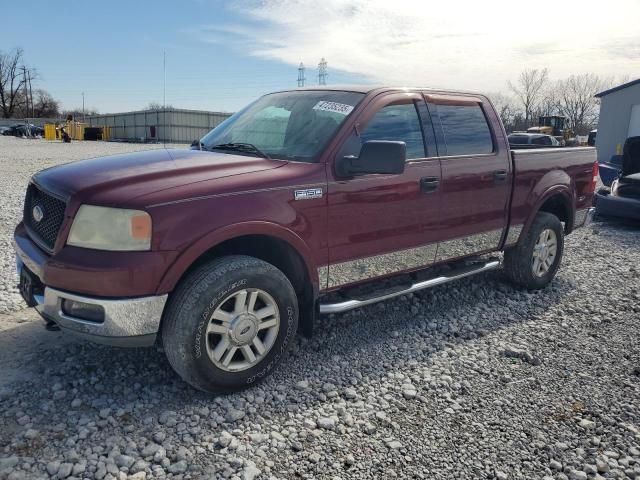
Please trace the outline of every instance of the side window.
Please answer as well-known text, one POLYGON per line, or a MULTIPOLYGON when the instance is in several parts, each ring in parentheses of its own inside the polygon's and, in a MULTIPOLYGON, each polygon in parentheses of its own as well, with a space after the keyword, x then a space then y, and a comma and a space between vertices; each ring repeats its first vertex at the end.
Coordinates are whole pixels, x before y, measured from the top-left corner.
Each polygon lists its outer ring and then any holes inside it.
POLYGON ((470 155, 487 154, 494 151, 494 147, 491 132, 488 124, 480 105, 445 105, 439 104, 437 108, 442 127, 447 149, 447 155, 470 155))
POLYGON ((542 136, 544 137, 537 137, 533 138, 531 143, 533 144, 540 145, 547 145, 547 146, 552 144, 550 137, 542 136))
POLYGON ((425 158, 426 156, 422 131, 420 122, 414 103, 408 104, 396 104, 388 105, 379 110, 369 122, 361 135, 361 139, 362 143, 372 140, 379 140, 402 141, 406 143, 407 159, 425 158))

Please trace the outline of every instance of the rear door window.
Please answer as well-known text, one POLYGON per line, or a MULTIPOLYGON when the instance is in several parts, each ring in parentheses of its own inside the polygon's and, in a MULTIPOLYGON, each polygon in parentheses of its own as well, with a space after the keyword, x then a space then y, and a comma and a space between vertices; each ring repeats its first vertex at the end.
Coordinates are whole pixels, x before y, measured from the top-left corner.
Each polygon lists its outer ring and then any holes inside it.
POLYGON ((494 151, 493 138, 486 118, 480 105, 450 105, 438 104, 437 108, 446 145, 446 155, 450 156, 457 155, 473 155, 488 154, 494 151))

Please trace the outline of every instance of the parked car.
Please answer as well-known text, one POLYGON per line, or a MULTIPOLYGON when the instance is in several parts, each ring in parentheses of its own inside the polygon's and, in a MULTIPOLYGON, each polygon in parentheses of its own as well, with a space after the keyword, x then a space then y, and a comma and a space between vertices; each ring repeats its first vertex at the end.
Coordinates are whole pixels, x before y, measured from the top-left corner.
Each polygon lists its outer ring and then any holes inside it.
POLYGON ((32 124, 14 124, 1 133, 6 136, 14 136, 18 137, 31 136, 44 136, 44 129, 40 127, 36 126, 32 124))
POLYGON ((509 145, 512 149, 541 148, 560 147, 561 145, 559 141, 554 137, 550 135, 527 133, 513 133, 508 136, 509 145))
POLYGON ((596 197, 596 212, 600 215, 607 216, 622 217, 636 220, 640 220, 640 136, 628 138, 624 144, 621 167, 616 176, 610 184, 610 189, 605 188, 598 191, 596 197))
POLYGON ((498 115, 484 95, 420 89, 346 87, 300 89, 267 94, 235 114, 194 144, 192 150, 153 150, 76 162, 41 171, 32 177, 25 199, 24 217, 14 233, 22 296, 50 323, 91 340, 118 345, 162 345, 171 365, 186 382, 204 391, 228 391, 244 388, 266 377, 283 357, 299 327, 310 336, 317 315, 345 311, 504 266, 505 274, 516 284, 531 290, 543 288, 554 278, 563 256, 564 236, 589 222, 597 172, 594 148, 511 151, 498 115))

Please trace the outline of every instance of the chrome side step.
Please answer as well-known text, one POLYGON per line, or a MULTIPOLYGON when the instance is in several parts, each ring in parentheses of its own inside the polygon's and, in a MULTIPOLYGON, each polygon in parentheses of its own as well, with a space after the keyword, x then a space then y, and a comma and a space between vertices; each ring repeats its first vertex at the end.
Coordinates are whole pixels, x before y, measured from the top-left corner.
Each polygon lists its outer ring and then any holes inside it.
POLYGON ((502 263, 498 260, 492 260, 487 262, 472 266, 468 266, 450 271, 446 274, 416 283, 405 289, 395 291, 375 297, 363 299, 352 299, 337 303, 320 304, 320 314, 340 313, 364 306, 393 298, 399 296, 408 294, 413 292, 443 284, 469 276, 498 268, 502 263))

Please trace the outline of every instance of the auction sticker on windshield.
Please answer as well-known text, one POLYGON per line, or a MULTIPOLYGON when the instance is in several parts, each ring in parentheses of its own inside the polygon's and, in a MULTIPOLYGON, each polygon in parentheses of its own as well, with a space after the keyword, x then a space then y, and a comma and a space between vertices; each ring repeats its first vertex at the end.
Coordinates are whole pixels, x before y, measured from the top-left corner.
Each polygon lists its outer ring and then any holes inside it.
POLYGON ((327 101, 319 101, 313 108, 314 110, 318 110, 331 112, 338 113, 344 115, 348 115, 352 111, 354 107, 350 105, 335 102, 327 101))

